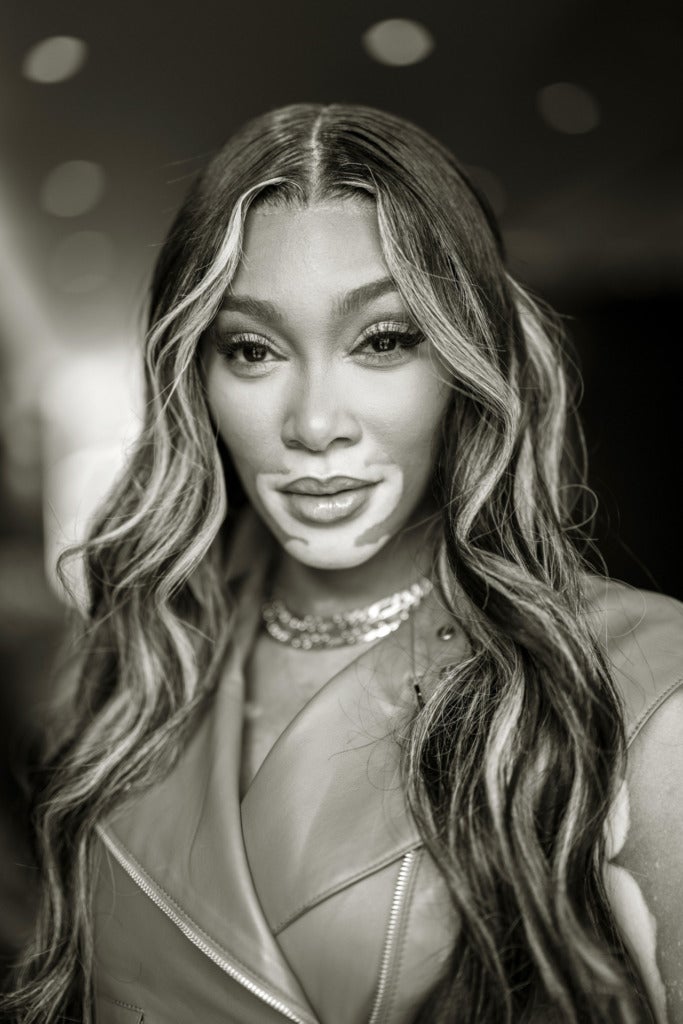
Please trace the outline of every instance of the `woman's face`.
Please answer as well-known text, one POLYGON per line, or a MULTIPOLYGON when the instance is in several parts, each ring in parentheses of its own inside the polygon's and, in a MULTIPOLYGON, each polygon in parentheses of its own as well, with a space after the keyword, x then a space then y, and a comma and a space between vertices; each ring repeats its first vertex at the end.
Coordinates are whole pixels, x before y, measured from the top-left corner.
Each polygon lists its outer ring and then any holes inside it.
POLYGON ((206 339, 207 392, 210 409, 251 502, 284 549, 303 564, 323 569, 351 568, 367 561, 408 523, 425 495, 432 469, 436 434, 450 391, 438 378, 429 355, 429 344, 414 326, 383 258, 374 203, 349 199, 331 201, 302 208, 267 206, 252 209, 246 220, 242 262, 206 339))

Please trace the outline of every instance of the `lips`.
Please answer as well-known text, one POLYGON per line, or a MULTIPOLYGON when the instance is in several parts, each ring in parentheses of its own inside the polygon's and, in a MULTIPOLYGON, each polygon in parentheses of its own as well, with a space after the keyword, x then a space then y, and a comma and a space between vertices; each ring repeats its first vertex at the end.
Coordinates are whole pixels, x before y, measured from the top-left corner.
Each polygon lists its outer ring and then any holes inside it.
POLYGON ((300 522, 309 525, 321 526, 332 525, 355 518, 366 508, 373 490, 377 482, 346 476, 333 476, 328 478, 302 477, 281 489, 289 513, 300 522))
POLYGON ((375 482, 344 476, 334 476, 325 479, 310 477, 299 478, 281 489, 286 493, 305 495, 331 495, 370 486, 375 482))

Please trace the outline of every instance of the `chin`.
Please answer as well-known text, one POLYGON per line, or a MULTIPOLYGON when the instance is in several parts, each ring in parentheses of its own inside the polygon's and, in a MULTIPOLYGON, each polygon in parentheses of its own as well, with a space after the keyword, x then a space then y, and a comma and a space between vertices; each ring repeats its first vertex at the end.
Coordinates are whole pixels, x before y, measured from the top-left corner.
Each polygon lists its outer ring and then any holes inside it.
POLYGON ((326 544, 312 545, 297 539, 292 539, 286 542, 283 546, 289 555, 298 561, 312 568, 327 570, 340 570, 354 568, 367 562, 374 557, 390 538, 388 534, 380 540, 371 544, 355 547, 345 544, 335 545, 332 537, 326 544))

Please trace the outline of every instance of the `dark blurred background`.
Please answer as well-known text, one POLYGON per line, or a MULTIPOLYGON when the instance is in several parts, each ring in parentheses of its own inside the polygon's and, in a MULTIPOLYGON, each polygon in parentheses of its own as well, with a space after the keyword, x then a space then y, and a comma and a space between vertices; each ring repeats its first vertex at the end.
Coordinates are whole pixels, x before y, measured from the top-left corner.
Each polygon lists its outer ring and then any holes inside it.
POLYGON ((360 101, 410 117, 443 140, 459 156, 500 217, 513 273, 562 312, 577 349, 585 383, 582 407, 591 465, 591 484, 599 499, 595 536, 612 576, 683 599, 683 560, 678 539, 681 427, 683 240, 682 143, 683 18, 675 6, 583 0, 394 4, 374 0, 330 2, 176 3, 6 2, 0 16, 0 372, 0 573, 3 767, 0 772, 1 958, 20 941, 30 919, 33 887, 19 789, 8 766, 50 685, 50 668, 63 628, 63 609, 49 580, 57 547, 78 533, 136 431, 140 402, 137 366, 138 321, 148 273, 168 224, 194 173, 243 120, 268 108, 298 101, 360 101))

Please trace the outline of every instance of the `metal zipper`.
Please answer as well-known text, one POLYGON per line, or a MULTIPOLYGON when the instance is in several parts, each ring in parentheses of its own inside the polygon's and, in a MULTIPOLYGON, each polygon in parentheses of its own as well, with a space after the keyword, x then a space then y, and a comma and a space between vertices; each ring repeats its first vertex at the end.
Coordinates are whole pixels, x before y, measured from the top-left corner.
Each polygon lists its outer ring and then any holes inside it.
POLYGON ((307 1022, 280 1000, 254 982, 225 958, 218 953, 193 931, 179 915, 126 857, 115 843, 103 829, 97 829, 99 834, 107 848, 134 882, 171 921, 175 924, 188 939, 217 966, 257 998, 295 1024, 307 1024, 307 1022))
POLYGON ((376 993, 370 1018, 367 1024, 377 1024, 382 1011, 397 939, 401 914, 412 869, 419 851, 413 850, 404 855, 395 886, 388 922, 381 962, 376 993))

